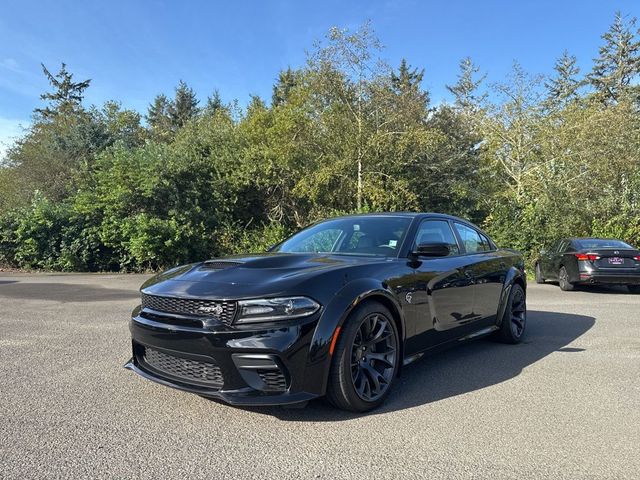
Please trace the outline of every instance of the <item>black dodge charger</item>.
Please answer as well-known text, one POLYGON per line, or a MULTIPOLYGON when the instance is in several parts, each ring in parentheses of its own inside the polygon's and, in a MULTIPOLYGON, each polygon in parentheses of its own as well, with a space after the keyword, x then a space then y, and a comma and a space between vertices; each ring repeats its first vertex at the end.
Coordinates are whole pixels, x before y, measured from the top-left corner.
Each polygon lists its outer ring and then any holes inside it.
POLYGON ((498 248, 484 232, 461 218, 431 213, 385 213, 334 218, 309 226, 265 253, 221 258, 175 268, 150 279, 141 287, 141 305, 134 310, 130 324, 134 357, 125 366, 144 377, 167 386, 240 405, 294 404, 325 395, 332 404, 343 409, 361 412, 380 406, 401 369, 427 352, 490 334, 507 344, 521 341, 526 327, 526 281, 523 258, 518 252, 498 248))

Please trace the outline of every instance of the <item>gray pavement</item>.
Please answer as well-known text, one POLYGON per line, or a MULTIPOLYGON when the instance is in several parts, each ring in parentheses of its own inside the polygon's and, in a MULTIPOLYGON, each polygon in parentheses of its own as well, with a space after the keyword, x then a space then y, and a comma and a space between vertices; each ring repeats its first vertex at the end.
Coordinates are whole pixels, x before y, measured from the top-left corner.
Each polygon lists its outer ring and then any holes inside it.
POLYGON ((238 409, 143 380, 121 367, 130 355, 128 316, 137 301, 137 288, 146 277, 133 275, 0 274, 0 478, 273 478, 584 479, 640 479, 640 296, 617 290, 562 292, 554 285, 529 285, 529 330, 526 342, 513 347, 481 340, 418 362, 404 372, 384 407, 364 417, 340 412, 316 400, 301 410, 277 408, 238 409))

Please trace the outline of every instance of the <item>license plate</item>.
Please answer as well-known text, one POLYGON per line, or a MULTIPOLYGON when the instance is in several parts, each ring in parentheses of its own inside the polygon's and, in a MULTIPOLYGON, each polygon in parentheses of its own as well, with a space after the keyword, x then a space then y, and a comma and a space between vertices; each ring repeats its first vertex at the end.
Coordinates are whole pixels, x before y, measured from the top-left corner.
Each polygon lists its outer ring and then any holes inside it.
POLYGON ((610 257, 608 260, 609 264, 614 265, 623 265, 624 263, 624 258, 618 257, 610 257))

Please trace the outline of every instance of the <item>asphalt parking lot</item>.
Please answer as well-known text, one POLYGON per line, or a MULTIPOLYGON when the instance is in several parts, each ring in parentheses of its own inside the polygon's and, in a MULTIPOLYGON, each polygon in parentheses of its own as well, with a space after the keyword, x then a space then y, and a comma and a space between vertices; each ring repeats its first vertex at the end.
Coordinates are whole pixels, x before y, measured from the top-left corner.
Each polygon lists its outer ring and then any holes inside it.
POLYGON ((130 356, 128 314, 137 301, 137 287, 146 277, 131 275, 0 274, 0 478, 345 478, 638 479, 640 475, 640 296, 617 290, 562 292, 554 285, 530 285, 528 299, 529 316, 528 337, 522 345, 508 346, 480 340, 418 362, 406 370, 383 408, 364 416, 339 412, 317 400, 303 409, 265 408, 238 409, 145 381, 121 367, 130 356))

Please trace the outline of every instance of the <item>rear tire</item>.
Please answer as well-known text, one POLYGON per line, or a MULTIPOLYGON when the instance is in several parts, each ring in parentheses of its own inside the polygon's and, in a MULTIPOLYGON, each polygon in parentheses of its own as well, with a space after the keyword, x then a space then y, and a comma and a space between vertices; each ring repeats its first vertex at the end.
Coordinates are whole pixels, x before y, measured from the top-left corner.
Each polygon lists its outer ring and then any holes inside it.
POLYGON ((328 382, 326 398, 334 406, 341 409, 356 412, 366 412, 381 405, 389 393, 393 381, 397 374, 400 361, 400 342, 397 327, 392 315, 387 308, 377 302, 367 302, 356 308, 346 320, 340 331, 332 359, 328 382))
POLYGON ((569 281, 568 273, 563 265, 559 270, 558 278, 560 289, 563 291, 572 291, 575 289, 575 285, 569 281))
POLYGON ((496 339, 504 343, 512 344, 516 344, 521 342, 524 336, 526 329, 526 295, 524 289, 518 284, 513 284, 511 288, 501 323, 500 328, 496 333, 496 339))
POLYGON ((627 285, 627 288, 630 293, 635 294, 640 294, 640 285, 627 285))
POLYGON ((542 272, 539 263, 536 263, 535 268, 535 282, 538 284, 544 284, 545 280, 543 276, 542 277, 542 272))

